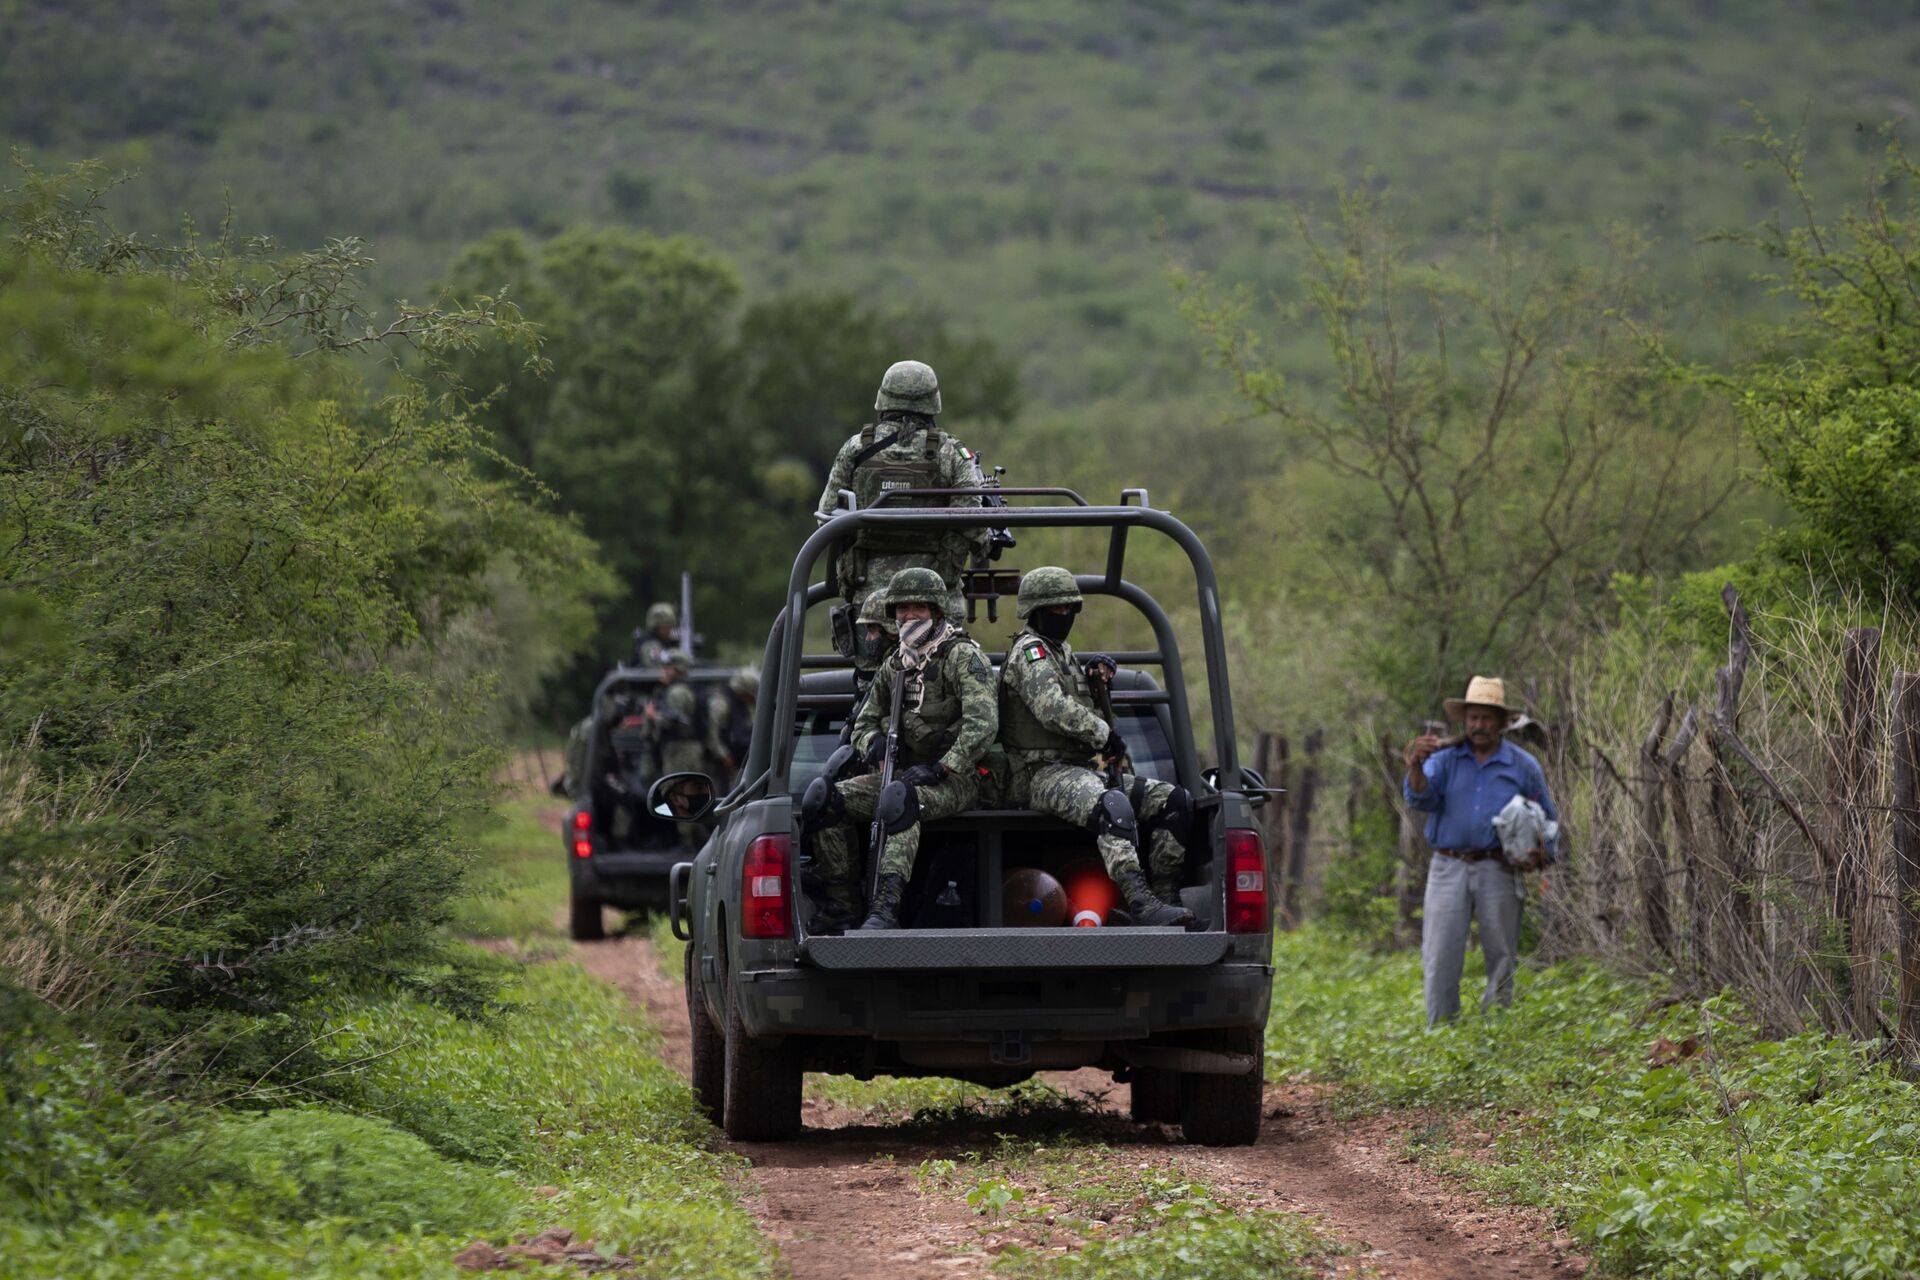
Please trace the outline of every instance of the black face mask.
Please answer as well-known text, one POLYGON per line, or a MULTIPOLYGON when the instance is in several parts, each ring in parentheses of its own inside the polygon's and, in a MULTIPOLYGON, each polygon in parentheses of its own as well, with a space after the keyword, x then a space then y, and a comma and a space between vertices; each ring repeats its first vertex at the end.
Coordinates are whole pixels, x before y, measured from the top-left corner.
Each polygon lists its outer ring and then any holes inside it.
POLYGON ((1074 610, 1064 613, 1057 613, 1051 610, 1038 610, 1031 617, 1031 624, 1034 630, 1047 639, 1057 642, 1064 642, 1072 629, 1078 610, 1074 610))

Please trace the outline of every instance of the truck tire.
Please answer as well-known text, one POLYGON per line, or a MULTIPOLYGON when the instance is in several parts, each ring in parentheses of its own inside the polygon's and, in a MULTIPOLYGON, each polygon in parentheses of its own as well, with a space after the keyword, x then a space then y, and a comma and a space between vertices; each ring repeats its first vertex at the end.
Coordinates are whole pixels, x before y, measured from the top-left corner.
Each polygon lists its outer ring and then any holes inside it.
POLYGON ((1186 1142, 1209 1146, 1248 1146, 1258 1139, 1262 1115, 1264 1072, 1264 1056, 1259 1028, 1238 1028, 1220 1032, 1215 1047, 1227 1053, 1253 1053, 1256 1065, 1252 1072, 1239 1076, 1192 1073, 1180 1074, 1180 1120, 1186 1142))
POLYGON ((1180 1077, 1176 1072, 1135 1069, 1131 1074, 1131 1119, 1136 1123, 1178 1123, 1181 1117, 1180 1102, 1180 1077))
POLYGON ((697 987, 694 973, 693 948, 690 943, 684 949, 685 958, 684 977, 687 1010, 691 1034, 691 1087, 696 1106, 703 1116, 717 1126, 723 1119, 725 1041, 719 1030, 713 1026, 697 987))
POLYGON ((605 933, 603 909, 600 902, 585 895, 576 882, 570 888, 570 935, 574 941, 604 941, 605 933))
POLYGON ((801 1103, 803 1075, 798 1058, 786 1044, 775 1046, 749 1037, 741 1020, 737 1001, 730 991, 723 1051, 723 1128, 728 1137, 737 1141, 773 1141, 795 1136, 802 1130, 801 1103))

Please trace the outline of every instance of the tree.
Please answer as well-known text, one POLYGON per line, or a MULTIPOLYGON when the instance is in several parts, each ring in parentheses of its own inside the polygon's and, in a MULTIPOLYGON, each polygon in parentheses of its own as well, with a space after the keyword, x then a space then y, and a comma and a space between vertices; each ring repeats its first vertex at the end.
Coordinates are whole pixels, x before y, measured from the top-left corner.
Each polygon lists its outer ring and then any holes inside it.
POLYGON ((1734 489, 1727 424, 1701 407, 1705 397, 1674 386, 1617 317, 1647 312, 1637 244, 1616 236, 1597 266, 1559 265, 1522 252, 1495 234, 1480 261, 1452 270, 1408 264, 1380 203, 1365 194, 1343 193, 1331 231, 1301 217, 1308 310, 1323 332, 1333 373, 1326 396, 1305 393, 1267 359, 1245 294, 1222 296, 1204 282, 1181 278, 1185 312, 1249 406, 1272 422, 1286 465, 1268 512, 1316 552, 1295 559, 1329 597, 1377 602, 1376 627, 1360 644, 1364 668, 1408 708, 1429 706, 1471 671, 1511 669, 1537 657, 1552 633, 1607 599, 1611 575, 1685 566, 1701 559, 1712 519, 1734 489))
POLYGON ((355 292, 363 254, 348 240, 290 255, 264 243, 160 245, 117 235, 102 223, 90 168, 49 179, 29 171, 0 214, 0 556, 0 619, 26 641, 0 654, 0 978, 175 1070, 290 1079, 310 1063, 323 998, 398 981, 468 1000, 479 990, 450 965, 439 930, 470 854, 455 823, 487 798, 500 744, 488 732, 489 677, 444 657, 465 633, 500 638, 487 613, 504 580, 531 594, 567 640, 594 579, 582 537, 488 451, 440 363, 482 332, 531 337, 501 299, 405 309, 371 324, 355 292), (422 362, 378 400, 361 389, 348 353, 399 355, 422 362))
POLYGON ((603 612, 595 647, 582 655, 557 697, 569 714, 609 661, 621 657, 650 600, 674 598, 682 571, 694 574, 697 621, 711 641, 754 652, 782 600, 791 554, 813 527, 811 513, 833 456, 848 435, 867 419, 879 377, 892 361, 912 355, 936 363, 958 414, 1005 420, 1018 411, 1017 372, 1013 363, 985 340, 957 338, 924 314, 883 311, 842 294, 785 294, 738 311, 740 285, 728 264, 692 240, 619 229, 579 228, 535 246, 518 233, 499 233, 467 249, 449 271, 454 293, 511 291, 524 315, 541 329, 548 368, 543 375, 497 350, 480 349, 455 361, 463 381, 502 392, 479 413, 503 454, 537 473, 581 519, 625 589, 603 612))

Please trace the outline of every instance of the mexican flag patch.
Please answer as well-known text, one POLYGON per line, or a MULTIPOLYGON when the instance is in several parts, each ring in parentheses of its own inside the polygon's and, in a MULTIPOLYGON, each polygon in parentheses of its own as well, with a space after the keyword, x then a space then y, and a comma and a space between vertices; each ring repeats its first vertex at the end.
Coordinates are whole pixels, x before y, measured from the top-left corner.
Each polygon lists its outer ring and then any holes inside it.
POLYGON ((976 455, 966 445, 959 445, 959 451, 962 457, 969 461, 973 460, 976 455))
POLYGON ((1048 657, 1048 651, 1042 643, 1036 641, 1028 644, 1024 650, 1024 655, 1029 662, 1037 662, 1048 657))

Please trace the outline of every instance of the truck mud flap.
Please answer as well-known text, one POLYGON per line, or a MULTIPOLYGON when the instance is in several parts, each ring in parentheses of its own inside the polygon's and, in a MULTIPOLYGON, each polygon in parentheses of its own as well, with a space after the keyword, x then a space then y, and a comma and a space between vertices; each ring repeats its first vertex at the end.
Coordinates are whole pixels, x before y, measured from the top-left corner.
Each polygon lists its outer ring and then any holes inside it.
POLYGON ((822 969, 848 971, 983 969, 1129 969, 1203 967, 1223 960, 1231 942, 1224 932, 1189 933, 1176 929, 1127 928, 1038 930, 1030 928, 984 928, 980 929, 901 930, 808 938, 801 946, 802 959, 822 969))

